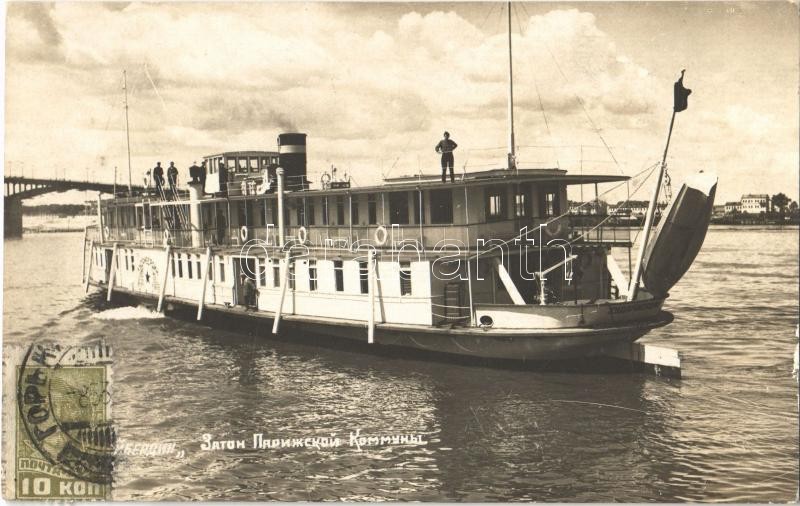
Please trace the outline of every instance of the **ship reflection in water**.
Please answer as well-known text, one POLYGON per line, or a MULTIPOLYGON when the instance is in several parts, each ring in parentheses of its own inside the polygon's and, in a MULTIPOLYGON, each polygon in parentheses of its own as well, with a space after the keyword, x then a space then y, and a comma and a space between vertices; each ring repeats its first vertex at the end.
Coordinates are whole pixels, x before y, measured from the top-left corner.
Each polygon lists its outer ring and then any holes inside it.
POLYGON ((127 455, 119 459, 114 488, 114 499, 338 500, 541 501, 788 501, 796 496, 798 467, 797 386, 791 376, 798 276, 797 230, 733 230, 712 228, 692 270, 674 291, 670 308, 679 316, 672 325, 655 331, 645 340, 674 347, 684 354, 684 380, 673 380, 623 373, 517 371, 379 356, 282 341, 152 315, 142 308, 111 308, 92 296, 75 308, 80 292, 80 255, 66 255, 58 266, 47 258, 51 251, 80 251, 81 236, 72 233, 5 242, 5 348, 44 336, 79 342, 105 336, 115 349, 113 411, 118 433, 126 442, 175 443, 185 457, 127 455), (271 438, 340 437, 342 445, 333 449, 303 447, 201 451, 203 436, 251 441, 253 432, 271 438), (427 444, 388 444, 358 449, 349 445, 350 431, 372 436, 421 435, 427 444), (768 256, 760 245, 773 244, 768 256))

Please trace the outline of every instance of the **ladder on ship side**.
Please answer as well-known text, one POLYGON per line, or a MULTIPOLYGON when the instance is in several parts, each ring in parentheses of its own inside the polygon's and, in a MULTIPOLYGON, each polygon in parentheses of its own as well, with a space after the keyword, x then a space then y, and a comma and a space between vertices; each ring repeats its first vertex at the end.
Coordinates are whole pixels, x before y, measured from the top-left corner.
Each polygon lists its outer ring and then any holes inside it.
MULTIPOLYGON (((188 221, 184 211, 182 205, 176 204, 172 206, 166 206, 168 211, 164 213, 164 218, 171 230, 181 229, 182 230, 186 230, 188 221)), ((161 202, 167 202, 171 201, 175 202, 179 200, 176 188, 171 185, 168 191, 169 193, 165 192, 164 185, 156 186, 156 189, 161 202), (170 200, 167 195, 172 195, 170 200)))

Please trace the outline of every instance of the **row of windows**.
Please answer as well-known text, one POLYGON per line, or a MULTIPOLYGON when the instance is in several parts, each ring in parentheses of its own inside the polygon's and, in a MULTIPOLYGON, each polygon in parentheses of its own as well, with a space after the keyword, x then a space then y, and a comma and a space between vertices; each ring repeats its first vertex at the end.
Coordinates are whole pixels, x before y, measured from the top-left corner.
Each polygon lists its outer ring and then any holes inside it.
MULTIPOLYGON (((202 275, 201 266, 201 255, 177 253, 171 257, 171 270, 173 278, 186 279, 201 279, 202 275)), ((400 295, 411 295, 412 291, 410 262, 400 262, 400 295)), ((360 261, 358 270, 360 291, 363 295, 369 293, 369 281, 368 262, 360 261)), ((308 291, 318 291, 318 276, 317 263, 316 259, 309 259, 308 264, 308 291)), ((334 271, 335 291, 344 292, 344 264, 342 260, 334 260, 334 271)), ((280 263, 278 257, 268 260, 272 265, 272 286, 278 289, 281 285, 280 263)), ((117 253, 124 258, 126 270, 135 271, 134 250, 124 249, 117 253)), ((217 278, 218 282, 225 282, 225 264, 224 257, 220 256, 218 260, 217 278)), ((288 281, 290 290, 296 289, 295 280, 294 263, 291 263, 288 281)), ((259 277, 259 284, 263 287, 267 286, 266 268, 262 269, 256 267, 259 277)), ((94 255, 95 265, 102 265, 103 255, 101 250, 97 250, 94 255)), ((212 263, 209 277, 213 279, 214 275, 212 263)), ((119 255, 117 261, 119 267, 119 255)))
MULTIPOLYGON (((400 288, 401 295, 411 295, 412 291, 410 262, 400 262, 400 288)), ((334 286, 336 292, 344 292, 344 264, 342 260, 334 260, 334 286)), ((308 264, 308 291, 318 291, 318 272, 316 259, 309 259, 308 264)), ((359 263, 359 279, 360 293, 365 294, 369 293, 369 282, 368 263, 363 261, 359 263)), ((268 261, 272 264, 272 288, 280 288, 282 280, 279 259, 275 258, 268 261)), ((292 290, 296 289, 295 264, 291 262, 289 270, 288 287, 292 290)), ((267 269, 263 269, 256 269, 259 273, 259 286, 268 286, 266 277, 267 269)))
MULTIPOLYGON (((402 225, 426 223, 427 218, 423 212, 426 204, 423 199, 429 199, 429 219, 431 224, 452 224, 454 220, 453 190, 449 189, 440 189, 421 193, 417 191, 388 192, 381 199, 381 206, 387 205, 389 223, 402 225)), ((359 224, 361 216, 360 195, 352 195, 352 205, 346 195, 316 198, 289 199, 285 211, 285 222, 289 224, 290 213, 294 212, 296 221, 292 225, 314 226, 319 218, 322 226, 335 225, 359 224), (316 214, 316 204, 321 206, 320 215, 316 214), (347 221, 348 208, 350 216, 347 221)), ((517 218, 533 216, 529 185, 521 184, 513 194, 513 201, 509 210, 507 187, 501 186, 490 186, 485 189, 485 221, 498 221, 508 219, 510 214, 517 218)), ((181 206, 177 209, 170 207, 151 207, 146 204, 138 208, 134 218, 122 208, 116 208, 113 222, 126 227, 134 222, 137 227, 160 228, 162 224, 178 223, 188 215, 188 206, 181 206)), ((244 200, 236 206, 239 225, 262 226, 277 222, 278 205, 276 199, 244 200)), ((208 228, 227 226, 228 204, 218 203, 215 207, 203 206, 203 220, 208 228)), ((551 191, 545 191, 539 200, 538 216, 551 217, 559 214, 561 205, 557 191, 554 187, 551 191)), ((366 194, 367 225, 377 225, 379 221, 377 194, 366 194)))
MULTIPOLYGON (((278 156, 265 156, 253 156, 225 157, 224 161, 223 165, 228 172, 245 173, 257 173, 270 167, 278 164, 278 156)), ((206 160, 206 166, 208 173, 218 173, 219 165, 223 161, 223 157, 214 157, 206 160)))
POLYGON ((179 253, 172 256, 171 263, 172 275, 177 278, 198 279, 202 278, 201 263, 201 256, 198 254, 185 254, 179 253))

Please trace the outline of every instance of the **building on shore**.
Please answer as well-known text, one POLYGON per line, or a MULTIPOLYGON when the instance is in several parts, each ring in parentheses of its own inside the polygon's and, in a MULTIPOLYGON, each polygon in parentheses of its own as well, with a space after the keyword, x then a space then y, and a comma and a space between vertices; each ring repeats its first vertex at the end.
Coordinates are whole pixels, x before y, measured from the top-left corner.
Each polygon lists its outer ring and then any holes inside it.
POLYGON ((768 194, 747 194, 742 196, 740 201, 741 205, 740 211, 743 213, 752 214, 757 214, 766 213, 771 211, 771 201, 768 194))

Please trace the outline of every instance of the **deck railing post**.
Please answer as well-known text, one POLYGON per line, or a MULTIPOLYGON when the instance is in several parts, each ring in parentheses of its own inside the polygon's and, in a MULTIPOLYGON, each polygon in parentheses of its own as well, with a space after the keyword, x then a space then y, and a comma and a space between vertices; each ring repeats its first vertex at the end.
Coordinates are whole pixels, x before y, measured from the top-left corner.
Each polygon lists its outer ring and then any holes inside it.
POLYGON ((94 241, 92 238, 89 242, 89 247, 90 259, 88 271, 84 281, 84 289, 85 293, 88 292, 91 276, 91 271, 92 267, 91 267, 94 256, 94 241))
POLYGON ((165 249, 165 266, 164 273, 162 277, 162 283, 160 289, 159 297, 157 307, 157 313, 162 311, 163 304, 170 266, 171 249, 171 245, 167 245, 165 249))
POLYGON ((205 298, 206 290, 211 262, 211 248, 207 246, 206 253, 206 258, 202 280, 202 284, 201 293, 198 305, 197 321, 201 321, 202 317, 203 310, 205 298))
POLYGON ((368 276, 369 306, 368 325, 368 343, 373 345, 374 341, 375 315, 375 251, 371 248, 369 251, 368 276))
POLYGON ((281 288, 281 294, 274 320, 272 332, 274 334, 278 334, 279 324, 283 308, 283 304, 285 299, 288 283, 289 275, 290 250, 287 250, 285 257, 285 270, 283 280, 283 284, 281 288))
POLYGON ((86 278, 86 247, 88 232, 88 227, 84 227, 84 235, 82 245, 82 253, 83 251, 82 260, 82 276, 81 281, 84 282, 86 278))
POLYGON ((107 301, 111 301, 113 287, 115 278, 116 270, 117 253, 118 245, 117 243, 114 243, 113 248, 110 268, 108 288, 107 295, 107 301))

